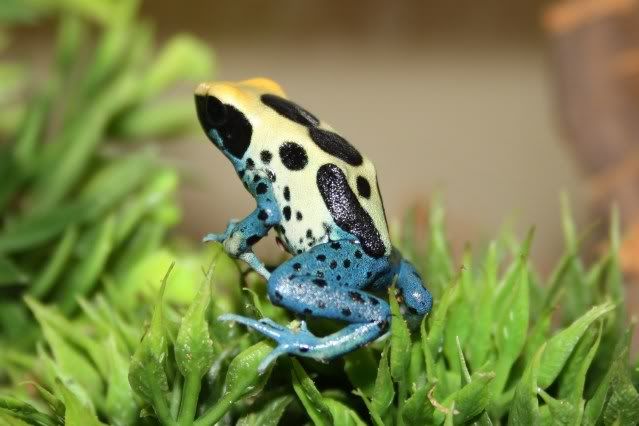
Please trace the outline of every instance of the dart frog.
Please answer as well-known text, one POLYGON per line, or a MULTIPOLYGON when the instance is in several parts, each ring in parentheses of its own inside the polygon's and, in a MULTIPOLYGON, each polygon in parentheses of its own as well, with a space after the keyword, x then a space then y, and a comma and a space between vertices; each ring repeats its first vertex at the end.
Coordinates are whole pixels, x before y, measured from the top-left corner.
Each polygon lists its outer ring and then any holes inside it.
POLYGON ((391 245, 385 214, 374 165, 328 124, 287 98, 280 86, 271 80, 260 78, 237 82, 202 82, 194 92, 197 116, 208 138, 230 161, 246 189, 256 200, 257 207, 242 221, 230 221, 224 233, 206 235, 202 241, 220 241, 228 254, 244 261, 267 280, 267 291, 270 301, 299 315, 339 320, 348 323, 343 329, 322 338, 311 333, 302 321, 300 329, 292 330, 267 318, 258 320, 231 314, 221 315, 220 320, 238 322, 275 341, 277 346, 262 362, 259 368, 261 373, 281 354, 290 354, 324 360, 335 358, 361 347, 385 334, 391 319, 389 303, 373 293, 386 290, 396 280, 397 295, 405 315, 421 318, 431 310, 432 298, 414 267, 391 245), (251 248, 272 229, 276 232, 278 244, 293 256, 270 273, 251 248))

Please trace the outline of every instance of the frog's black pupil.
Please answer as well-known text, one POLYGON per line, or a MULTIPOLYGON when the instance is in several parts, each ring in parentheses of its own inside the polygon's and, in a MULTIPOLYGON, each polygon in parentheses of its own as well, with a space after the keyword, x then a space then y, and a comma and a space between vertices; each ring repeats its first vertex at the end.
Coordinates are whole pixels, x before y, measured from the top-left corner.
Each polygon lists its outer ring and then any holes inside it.
POLYGON ((227 119, 227 113, 226 108, 222 102, 218 98, 211 96, 206 96, 206 115, 209 122, 213 127, 218 126, 224 123, 227 119))

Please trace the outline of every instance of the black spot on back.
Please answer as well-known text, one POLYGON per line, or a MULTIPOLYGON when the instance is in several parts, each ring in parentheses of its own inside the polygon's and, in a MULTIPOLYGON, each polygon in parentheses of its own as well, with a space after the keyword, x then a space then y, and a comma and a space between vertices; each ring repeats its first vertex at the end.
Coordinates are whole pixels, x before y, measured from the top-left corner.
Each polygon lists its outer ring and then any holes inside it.
POLYGON ((307 165, 308 161, 307 153, 304 148, 300 145, 294 142, 285 142, 280 146, 279 150, 279 154, 282 162, 287 169, 295 171, 297 170, 301 170, 307 165))
POLYGON ((223 104, 216 98, 212 96, 195 95, 195 101, 198 118, 205 132, 211 141, 215 143, 211 133, 212 130, 216 130, 219 134, 222 140, 222 147, 230 154, 236 158, 241 159, 251 143, 252 130, 252 126, 244 114, 231 105, 223 104))
POLYGON ((272 157, 272 153, 271 152, 267 150, 264 150, 260 152, 260 159, 261 159, 263 163, 267 164, 271 161, 272 157))
POLYGON ((334 156, 351 165, 358 166, 362 164, 363 159, 360 153, 347 141, 336 133, 326 130, 314 127, 309 128, 309 133, 312 139, 318 147, 327 153, 334 156))
POLYGON ((288 186, 285 186, 283 192, 284 199, 287 201, 290 201, 290 190, 288 186))
POLYGON ((303 218, 302 212, 298 211, 296 213, 296 219, 299 221, 301 221, 303 218))
POLYGON ((291 216, 291 210, 289 206, 285 206, 283 209, 283 214, 285 218, 287 221, 290 220, 291 216))
POLYGON ((265 94, 261 96, 261 101, 279 114, 290 120, 307 127, 319 125, 319 120, 312 114, 303 108, 293 102, 278 96, 271 94, 265 94))
POLYGON ((369 183, 367 179, 361 176, 358 176, 356 180, 357 192, 358 190, 359 195, 367 199, 370 198, 371 192, 371 188, 369 183))
POLYGON ((361 244, 363 250, 369 255, 376 258, 383 256, 386 250, 383 241, 370 216, 363 208, 348 184, 345 174, 340 168, 333 164, 325 164, 319 168, 316 179, 318 187, 324 201, 336 224, 341 228, 357 237, 361 244))

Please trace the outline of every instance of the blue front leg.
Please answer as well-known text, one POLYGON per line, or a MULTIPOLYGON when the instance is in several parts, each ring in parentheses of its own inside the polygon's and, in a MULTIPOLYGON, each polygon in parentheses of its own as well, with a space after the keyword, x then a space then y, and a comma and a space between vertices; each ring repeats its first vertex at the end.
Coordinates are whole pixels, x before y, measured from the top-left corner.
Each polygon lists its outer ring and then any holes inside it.
POLYGON ((208 234, 203 238, 203 242, 215 241, 222 242, 226 252, 232 256, 243 260, 248 263, 250 267, 267 279, 271 278, 270 274, 264 265, 252 251, 251 247, 267 234, 271 227, 278 223, 280 219, 280 213, 273 195, 272 184, 268 177, 256 171, 255 173, 246 173, 244 177, 247 188, 254 196, 258 204, 254 211, 241 221, 230 221, 224 233, 220 234, 208 234))
POLYGON ((264 371, 269 364, 279 356, 285 353, 325 360, 340 356, 371 342, 386 332, 390 321, 390 310, 386 301, 361 290, 373 283, 385 282, 389 284, 395 271, 388 258, 377 259, 367 256, 355 241, 339 241, 316 246, 284 263, 273 272, 268 283, 269 298, 275 304, 286 308, 299 314, 345 321, 351 323, 341 330, 328 336, 320 337, 314 335, 303 327, 298 330, 292 330, 267 320, 257 320, 230 314, 221 316, 219 320, 239 322, 276 341, 278 347, 260 364, 260 371, 264 371))

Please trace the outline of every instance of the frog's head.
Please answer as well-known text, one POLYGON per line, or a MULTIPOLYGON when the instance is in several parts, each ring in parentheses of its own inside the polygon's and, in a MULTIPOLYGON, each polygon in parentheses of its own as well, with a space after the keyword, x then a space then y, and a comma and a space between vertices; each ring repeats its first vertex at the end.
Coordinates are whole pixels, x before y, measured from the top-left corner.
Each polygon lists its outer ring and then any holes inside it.
POLYGON ((252 136, 257 127, 263 124, 259 117, 259 112, 263 106, 261 102, 261 95, 268 94, 283 97, 284 93, 278 84, 265 78, 257 78, 238 82, 208 82, 202 83, 195 89, 195 100, 198 118, 208 138, 232 161, 236 161, 242 158, 250 145, 252 136))

